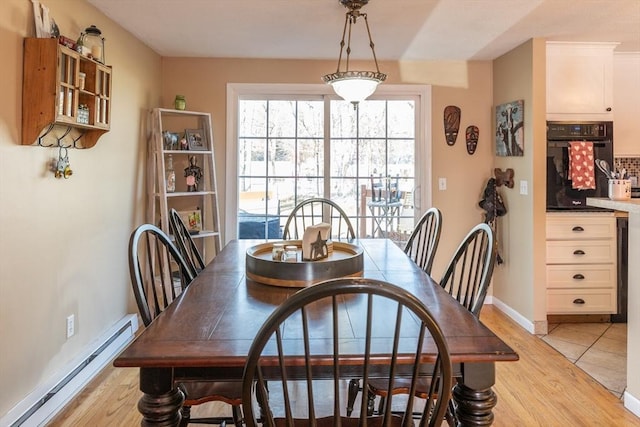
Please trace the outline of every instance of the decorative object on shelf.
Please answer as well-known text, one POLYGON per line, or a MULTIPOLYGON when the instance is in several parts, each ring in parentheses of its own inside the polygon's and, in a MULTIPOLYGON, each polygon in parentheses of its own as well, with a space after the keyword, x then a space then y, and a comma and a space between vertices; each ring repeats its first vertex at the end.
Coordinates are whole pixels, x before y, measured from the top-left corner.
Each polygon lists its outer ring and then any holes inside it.
POLYGON ((89 118, 90 114, 89 111, 89 107, 85 104, 81 104, 78 106, 77 117, 77 122, 81 124, 89 124, 89 118))
POLYGON ((190 192, 194 192, 198 191, 198 185, 203 175, 202 170, 197 164, 197 160, 196 156, 189 156, 189 166, 184 169, 184 176, 186 177, 187 191, 190 192))
POLYGON ((205 134, 203 129, 185 129, 185 135, 188 146, 188 150, 197 151, 202 151, 207 150, 207 143, 205 134))
POLYGON ((335 73, 324 75, 322 78, 324 82, 331 85, 338 96, 342 97, 346 101, 353 103, 354 107, 361 101, 373 94, 378 84, 382 82, 387 78, 386 74, 380 72, 370 31, 367 18, 367 14, 360 11, 361 7, 367 4, 369 0, 339 0, 341 4, 347 8, 344 27, 341 41, 337 69, 335 73), (356 23, 359 17, 364 18, 368 37, 376 69, 376 71, 359 71, 349 70, 349 65, 351 50, 351 43, 352 25, 356 23), (341 67, 342 57, 345 46, 345 36, 348 30, 348 39, 346 45, 346 66, 344 71, 341 71, 341 67))
POLYGON ((202 220, 202 215, 199 206, 196 210, 182 211, 177 212, 186 226, 188 230, 191 235, 196 235, 200 233, 203 229, 202 220))
POLYGON ((58 159, 55 163, 55 167, 54 176, 57 178, 63 178, 68 179, 73 173, 70 167, 68 156, 68 149, 65 147, 59 147, 59 154, 58 159), (64 149, 64 154, 62 153, 64 149))
POLYGON ((95 25, 91 25, 85 29, 85 31, 81 33, 78 43, 79 46, 82 46, 82 54, 86 56, 88 55, 95 60, 103 64, 105 63, 104 43, 104 39, 100 30, 95 25))
POLYGON ((466 135, 466 146, 468 154, 473 155, 476 150, 479 138, 479 131, 478 127, 474 125, 471 125, 466 128, 465 137, 466 135))
POLYGON ((496 108, 496 156, 524 156, 524 100, 519 100, 499 105, 496 108))
POLYGON ((167 131, 163 131, 162 133, 164 144, 164 149, 167 150, 177 150, 180 148, 179 147, 178 143, 180 138, 178 133, 171 132, 167 131))
POLYGON ((166 184, 166 190, 169 194, 175 192, 176 186, 176 177, 174 168, 173 163, 173 158, 171 154, 168 157, 167 161, 166 184))
POLYGON ((285 262, 297 262, 297 246, 295 245, 286 245, 284 251, 283 259, 281 259, 285 262))
POLYGON ((302 245, 302 259, 312 261, 327 258, 329 254, 329 249, 327 244, 330 234, 331 225, 327 223, 322 222, 317 224, 306 227, 303 234, 302 245))
POLYGON ((514 170, 511 168, 507 168, 504 172, 499 168, 494 168, 494 174, 496 181, 496 186, 499 187, 503 185, 509 188, 514 188, 514 170))
POLYGON ((78 75, 78 87, 80 90, 84 90, 85 88, 86 77, 86 73, 82 72, 79 72, 78 75))
POLYGON ((187 150, 189 149, 188 144, 186 133, 184 134, 183 135, 181 139, 180 137, 179 145, 179 149, 182 150, 187 150))
POLYGON ((284 252, 284 244, 282 243, 275 243, 273 244, 272 255, 272 260, 277 261, 281 261, 283 260, 284 252))
POLYGON ((182 95, 176 95, 175 98, 174 102, 174 106, 176 110, 185 110, 186 108, 186 100, 184 96, 182 95))
POLYGON ((452 146, 455 144, 458 135, 460 123, 461 115, 461 110, 459 107, 450 105, 444 108, 444 126, 445 138, 447 145, 452 146))

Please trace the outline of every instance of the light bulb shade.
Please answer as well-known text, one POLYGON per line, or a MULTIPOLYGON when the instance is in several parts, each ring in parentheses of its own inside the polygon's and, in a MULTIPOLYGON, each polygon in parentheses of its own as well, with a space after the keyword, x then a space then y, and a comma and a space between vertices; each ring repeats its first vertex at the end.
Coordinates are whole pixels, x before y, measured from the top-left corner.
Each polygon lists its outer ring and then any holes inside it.
POLYGON ((383 73, 370 71, 345 71, 325 75, 322 78, 324 82, 330 84, 333 88, 336 94, 345 100, 354 104, 364 100, 374 93, 378 84, 385 80, 387 76, 383 73))

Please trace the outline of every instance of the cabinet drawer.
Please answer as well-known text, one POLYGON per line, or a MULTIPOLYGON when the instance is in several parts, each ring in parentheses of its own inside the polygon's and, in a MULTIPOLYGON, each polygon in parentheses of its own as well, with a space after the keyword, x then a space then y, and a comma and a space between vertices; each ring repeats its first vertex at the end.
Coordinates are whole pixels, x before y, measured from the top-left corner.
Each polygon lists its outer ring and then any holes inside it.
POLYGON ((616 313, 617 309, 616 296, 616 289, 586 289, 582 290, 568 289, 554 289, 547 291, 547 314, 574 314, 579 313, 586 314, 609 313, 616 313))
POLYGON ((616 224, 614 216, 608 214, 604 215, 547 215, 546 230, 546 236, 547 240, 566 240, 613 239, 616 235, 616 224))
POLYGON ((614 263, 616 258, 616 249, 615 242, 611 240, 579 241, 548 240, 546 243, 546 256, 547 264, 575 264, 598 263, 614 263))
POLYGON ((577 265, 548 265, 546 271, 546 278, 547 288, 577 288, 581 289, 590 288, 615 288, 616 284, 616 270, 614 264, 586 264, 579 264, 577 265))

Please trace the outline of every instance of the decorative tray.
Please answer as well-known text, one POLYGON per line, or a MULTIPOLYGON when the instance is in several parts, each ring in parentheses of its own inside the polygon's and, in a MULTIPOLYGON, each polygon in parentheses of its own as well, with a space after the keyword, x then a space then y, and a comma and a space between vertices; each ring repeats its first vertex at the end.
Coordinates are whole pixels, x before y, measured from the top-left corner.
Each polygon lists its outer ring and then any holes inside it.
POLYGON ((246 274, 248 279, 267 285, 283 287, 306 287, 325 280, 348 276, 361 276, 363 269, 363 250, 360 246, 342 242, 332 242, 333 250, 329 252, 329 257, 314 261, 302 261, 302 240, 293 240, 291 241, 283 241, 269 242, 251 247, 246 252, 246 274), (284 243, 284 245, 295 245, 297 249, 297 261, 293 262, 287 261, 276 261, 272 259, 273 243, 284 243))

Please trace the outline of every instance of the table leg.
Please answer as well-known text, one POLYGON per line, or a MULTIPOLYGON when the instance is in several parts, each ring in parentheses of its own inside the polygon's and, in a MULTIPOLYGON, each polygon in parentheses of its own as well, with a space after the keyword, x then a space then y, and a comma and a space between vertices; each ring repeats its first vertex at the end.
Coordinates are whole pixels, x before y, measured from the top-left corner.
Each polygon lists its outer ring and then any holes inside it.
POLYGON ((167 427, 172 426, 176 427, 180 425, 181 419, 180 409, 184 401, 185 397, 181 390, 174 388, 173 379, 173 373, 171 369, 151 368, 140 368, 140 389, 144 394, 140 399, 138 403, 138 409, 143 416, 141 426, 145 427, 158 426, 167 427))
POLYGON ((491 388, 495 382, 495 365, 492 363, 479 363, 477 364, 468 364, 463 366, 463 376, 454 387, 452 396, 455 403, 455 410, 458 427, 465 426, 472 426, 476 427, 485 426, 489 426, 493 423, 494 417, 492 410, 497 405, 497 397, 491 388))

